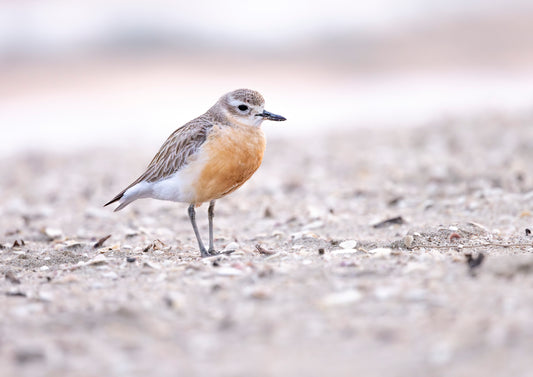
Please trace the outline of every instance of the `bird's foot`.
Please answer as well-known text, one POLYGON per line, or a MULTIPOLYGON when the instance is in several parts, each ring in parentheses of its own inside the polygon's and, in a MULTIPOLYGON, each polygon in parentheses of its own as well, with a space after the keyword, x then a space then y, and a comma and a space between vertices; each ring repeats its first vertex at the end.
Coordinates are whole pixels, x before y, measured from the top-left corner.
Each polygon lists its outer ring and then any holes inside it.
POLYGON ((205 250, 201 250, 201 256, 202 258, 220 255, 228 255, 234 252, 236 250, 227 250, 217 251, 213 249, 205 250))

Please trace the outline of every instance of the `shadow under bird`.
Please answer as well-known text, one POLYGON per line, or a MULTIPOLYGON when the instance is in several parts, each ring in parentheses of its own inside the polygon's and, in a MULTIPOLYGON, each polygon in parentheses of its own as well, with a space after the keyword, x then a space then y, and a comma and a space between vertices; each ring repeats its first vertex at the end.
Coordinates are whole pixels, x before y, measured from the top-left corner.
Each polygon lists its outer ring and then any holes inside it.
POLYGON ((202 257, 218 254, 214 249, 213 232, 214 205, 216 200, 236 190, 246 182, 259 167, 262 161, 266 145, 266 139, 260 127, 263 120, 286 121, 284 117, 264 110, 264 100, 260 93, 247 89, 239 89, 224 95, 206 113, 187 123, 172 133, 152 160, 143 174, 106 204, 119 203, 115 211, 119 211, 136 199, 149 198, 189 203, 188 212, 202 257), (205 248, 199 233, 195 218, 195 208, 205 202, 209 202, 208 214, 209 228, 209 248, 205 248))

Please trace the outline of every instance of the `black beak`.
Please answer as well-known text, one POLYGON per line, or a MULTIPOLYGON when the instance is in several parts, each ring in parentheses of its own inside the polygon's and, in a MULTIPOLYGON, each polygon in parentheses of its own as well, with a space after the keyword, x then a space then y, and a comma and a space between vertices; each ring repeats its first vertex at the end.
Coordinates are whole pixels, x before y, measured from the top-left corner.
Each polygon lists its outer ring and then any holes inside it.
POLYGON ((256 116, 260 116, 266 119, 274 121, 285 121, 286 119, 285 117, 271 113, 265 110, 260 114, 256 114, 256 116))

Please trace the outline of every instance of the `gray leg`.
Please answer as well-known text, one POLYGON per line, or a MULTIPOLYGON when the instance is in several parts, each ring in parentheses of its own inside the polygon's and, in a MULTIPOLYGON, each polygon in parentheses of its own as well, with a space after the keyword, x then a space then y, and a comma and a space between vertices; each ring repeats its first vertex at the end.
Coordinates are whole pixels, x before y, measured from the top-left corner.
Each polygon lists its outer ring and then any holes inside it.
POLYGON ((209 256, 209 254, 205 248, 201 239, 196 222, 195 217, 195 213, 194 204, 191 204, 188 208, 188 212, 189 216, 195 235, 197 239, 199 248, 201 253, 201 256, 204 257, 209 256))
POLYGON ((213 227, 214 209, 215 204, 215 200, 211 200, 209 206, 208 211, 209 231, 209 247, 208 251, 211 255, 216 253, 214 247, 213 227))

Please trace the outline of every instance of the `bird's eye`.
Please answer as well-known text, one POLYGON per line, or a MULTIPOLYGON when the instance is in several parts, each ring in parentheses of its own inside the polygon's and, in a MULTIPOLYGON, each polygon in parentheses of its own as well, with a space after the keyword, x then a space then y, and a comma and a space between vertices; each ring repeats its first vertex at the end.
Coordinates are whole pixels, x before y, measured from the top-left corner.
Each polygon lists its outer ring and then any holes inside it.
POLYGON ((248 110, 248 106, 247 106, 243 104, 242 104, 238 106, 238 108, 240 111, 244 111, 248 110))

